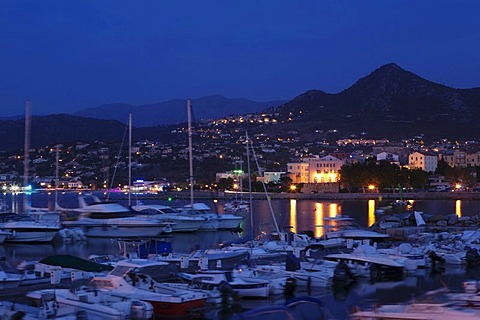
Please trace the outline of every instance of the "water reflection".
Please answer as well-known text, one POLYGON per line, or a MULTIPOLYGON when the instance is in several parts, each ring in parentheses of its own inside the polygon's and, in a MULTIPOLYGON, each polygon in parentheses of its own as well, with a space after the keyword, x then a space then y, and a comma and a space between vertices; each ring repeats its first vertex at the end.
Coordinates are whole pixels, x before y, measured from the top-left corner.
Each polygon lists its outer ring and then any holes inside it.
POLYGON ((338 205, 337 203, 330 203, 330 213, 329 217, 334 217, 338 214, 341 214, 341 210, 339 210, 338 205))
POLYGON ((373 200, 368 200, 368 226, 370 226, 374 224, 375 222, 375 200, 371 199, 373 200))
POLYGON ((321 203, 317 202, 316 204, 315 202, 315 229, 314 231, 315 237, 320 237, 324 235, 323 222, 324 214, 323 203, 321 203))
POLYGON ((293 232, 297 232, 297 200, 293 199, 291 199, 290 202, 290 222, 289 226, 291 227, 291 231, 293 232))
POLYGON ((458 217, 462 217, 461 206, 461 200, 456 200, 455 203, 455 213, 456 213, 458 217))

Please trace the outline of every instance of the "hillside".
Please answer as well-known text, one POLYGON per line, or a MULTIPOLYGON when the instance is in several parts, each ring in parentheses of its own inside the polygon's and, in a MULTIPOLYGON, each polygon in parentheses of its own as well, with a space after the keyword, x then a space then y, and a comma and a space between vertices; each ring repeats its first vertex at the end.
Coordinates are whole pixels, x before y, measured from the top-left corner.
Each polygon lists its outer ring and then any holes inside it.
MULTIPOLYGON (((187 118, 186 111, 186 99, 176 99, 154 104, 148 104, 136 106, 122 103, 107 104, 92 108, 85 109, 74 113, 77 116, 109 120, 115 120, 126 123, 128 117, 128 113, 132 113, 134 121, 134 125, 138 127, 146 127, 173 124, 185 122, 187 118)), ((238 98, 227 98, 220 95, 214 95, 196 99, 192 99, 193 111, 193 115, 196 120, 209 119, 215 119, 234 114, 236 115, 250 113, 260 112, 271 107, 276 107, 286 101, 258 102, 246 99, 238 98)))
POLYGON ((387 64, 377 69, 345 90, 335 94, 331 94, 317 90, 308 91, 296 97, 292 100, 276 109, 283 121, 293 117, 294 120, 290 127, 305 133, 305 122, 314 122, 317 128, 323 131, 338 130, 340 134, 359 134, 366 131, 370 136, 397 139, 417 133, 423 133, 433 138, 446 137, 454 137, 463 138, 480 136, 480 128, 475 124, 480 118, 480 88, 468 89, 456 89, 429 81, 401 68, 395 64, 387 64))

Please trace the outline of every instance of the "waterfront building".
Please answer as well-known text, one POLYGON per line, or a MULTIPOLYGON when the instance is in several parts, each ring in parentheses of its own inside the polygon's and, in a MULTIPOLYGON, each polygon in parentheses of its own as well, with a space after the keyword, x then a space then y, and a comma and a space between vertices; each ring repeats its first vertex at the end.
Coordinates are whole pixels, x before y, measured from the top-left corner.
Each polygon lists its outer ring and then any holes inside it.
POLYGON ((409 157, 409 168, 412 169, 422 169, 423 171, 430 172, 435 172, 436 168, 437 168, 438 160, 437 155, 424 152, 421 152, 417 151, 415 152, 410 154, 409 157))

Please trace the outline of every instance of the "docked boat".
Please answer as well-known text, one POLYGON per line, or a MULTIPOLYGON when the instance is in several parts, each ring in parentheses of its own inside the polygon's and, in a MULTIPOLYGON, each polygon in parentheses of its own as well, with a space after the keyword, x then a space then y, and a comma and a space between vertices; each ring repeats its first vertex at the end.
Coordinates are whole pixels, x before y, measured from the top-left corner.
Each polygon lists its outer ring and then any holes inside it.
POLYGON ((86 319, 97 320, 120 320, 124 319, 139 320, 145 320, 153 318, 153 308, 150 303, 133 299, 128 299, 116 297, 111 295, 107 292, 101 292, 85 286, 80 288, 64 289, 49 289, 34 291, 27 293, 27 297, 35 302, 40 303, 44 300, 46 296, 50 296, 54 301, 55 305, 58 309, 67 308, 77 315, 77 320, 80 315, 86 319))
POLYGON ((0 289, 13 288, 15 288, 19 286, 22 281, 24 277, 12 266, 4 259, 0 259, 0 289))
POLYGON ((182 213, 195 217, 199 217, 205 220, 199 228, 201 230, 224 230, 237 229, 240 227, 240 223, 244 220, 244 217, 239 216, 232 214, 222 214, 214 213, 210 207, 203 203, 195 203, 192 205, 187 205, 182 208, 182 213))
POLYGON ((325 260, 335 261, 338 262, 342 261, 347 265, 349 269, 355 276, 364 277, 368 277, 373 280, 384 279, 401 278, 404 274, 406 258, 398 257, 393 257, 377 253, 374 247, 367 245, 360 245, 351 253, 339 253, 329 254, 325 256, 325 260))
POLYGON ((257 298, 267 298, 270 293, 269 280, 257 278, 251 278, 247 281, 238 277, 234 277, 231 271, 207 270, 206 270, 195 273, 179 273, 180 277, 185 280, 197 284, 199 288, 213 288, 218 289, 221 291, 225 291, 220 287, 228 285, 234 293, 240 297, 257 298))
POLYGON ((199 309, 204 307, 208 296, 203 293, 192 291, 170 290, 164 290, 155 285, 155 281, 150 281, 151 277, 139 271, 146 268, 155 269, 162 265, 168 265, 165 263, 144 259, 129 259, 118 261, 115 268, 107 275, 94 277, 90 284, 95 288, 102 291, 107 291, 113 296, 141 300, 151 303, 154 309, 154 314, 164 317, 187 317, 199 309))
POLYGON ((243 200, 233 200, 225 203, 223 208, 224 212, 231 213, 248 213, 250 209, 250 205, 249 201, 243 200))
POLYGON ((26 214, 2 213, 0 216, 0 229, 9 234, 6 237, 5 242, 17 243, 24 242, 51 242, 60 229, 60 225, 57 223, 52 224, 47 222, 37 221, 31 216, 26 214))
POLYGON ((177 253, 173 252, 171 242, 153 239, 146 241, 137 241, 119 240, 120 256, 132 258, 147 258, 153 260, 165 262, 182 269, 190 270, 205 269, 211 269, 232 270, 236 265, 249 258, 250 252, 246 250, 237 250, 233 251, 220 249, 196 250, 190 253, 177 253))
POLYGON ((375 241, 380 241, 391 237, 387 234, 381 233, 365 229, 358 225, 353 218, 348 216, 342 215, 338 215, 334 217, 325 217, 323 220, 325 232, 325 238, 340 238, 347 239, 362 240, 367 239, 375 241))
MULTIPOLYGON (((270 279, 275 278, 280 279, 293 278, 298 286, 307 287, 325 288, 331 285, 333 280, 334 272, 337 263, 332 261, 320 260, 316 261, 316 263, 306 262, 300 262, 296 257, 291 254, 287 254, 286 259, 286 263, 282 264, 258 265, 253 267, 236 269, 236 274, 242 278, 255 276, 266 279, 270 279)), ((283 282, 283 287, 285 287, 283 282)))
POLYGON ((160 221, 136 217, 135 213, 129 209, 113 201, 101 201, 98 197, 91 195, 93 202, 88 204, 83 196, 79 196, 79 208, 74 210, 79 214, 78 220, 72 221, 62 221, 63 226, 69 228, 81 228, 87 237, 120 238, 149 238, 154 237, 162 233, 168 233, 172 231, 171 224, 160 221))
POLYGON ((190 232, 197 231, 201 227, 205 220, 204 218, 200 217, 196 217, 189 215, 185 215, 173 208, 168 206, 156 204, 138 204, 131 207, 137 214, 138 217, 142 218, 159 220, 165 223, 171 224, 172 232, 190 232))

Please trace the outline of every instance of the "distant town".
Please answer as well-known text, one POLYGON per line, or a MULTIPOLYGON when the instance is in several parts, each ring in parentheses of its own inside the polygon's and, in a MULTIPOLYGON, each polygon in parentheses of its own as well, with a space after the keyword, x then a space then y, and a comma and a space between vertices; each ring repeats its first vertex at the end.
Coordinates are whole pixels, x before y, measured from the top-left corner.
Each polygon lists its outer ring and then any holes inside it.
MULTIPOLYGON (((289 131, 282 137, 261 133, 251 134, 251 138, 254 153, 250 155, 251 191, 263 191, 263 183, 269 192, 318 193, 358 193, 416 191, 447 192, 478 191, 478 169, 480 165, 480 152, 479 143, 475 141, 454 141, 443 139, 427 144, 421 134, 402 141, 390 141, 386 139, 371 139, 355 136, 337 139, 324 139, 311 142, 301 141, 296 131, 289 131)), ((132 145, 130 159, 126 142, 110 143, 99 141, 52 145, 28 150, 28 183, 35 189, 102 190, 127 190, 130 184, 131 190, 157 193, 172 190, 189 189, 189 155, 186 126, 178 126, 171 133, 179 136, 175 143, 162 143, 147 140, 135 141, 132 145), (128 169, 131 164, 132 182, 128 183, 128 169)), ((194 146, 193 154, 195 189, 214 191, 248 191, 248 168, 245 145, 245 131, 238 125, 246 123, 254 125, 276 124, 275 114, 253 114, 249 116, 234 116, 197 123, 193 134, 194 146)), ((24 187, 24 151, 0 153, 0 183, 5 192, 14 192, 24 187)))

